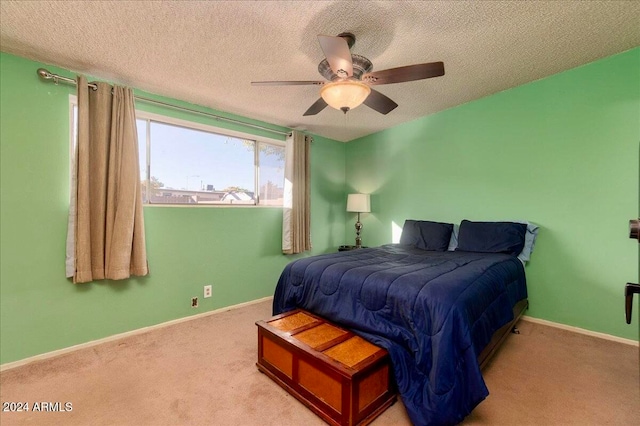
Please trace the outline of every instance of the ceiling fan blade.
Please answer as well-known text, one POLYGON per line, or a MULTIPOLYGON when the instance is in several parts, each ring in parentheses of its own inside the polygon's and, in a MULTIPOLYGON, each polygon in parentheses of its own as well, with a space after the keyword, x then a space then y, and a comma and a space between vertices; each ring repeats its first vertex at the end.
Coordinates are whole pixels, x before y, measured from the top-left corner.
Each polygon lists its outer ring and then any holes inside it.
POLYGON ((326 83, 323 81, 257 81, 255 82, 251 82, 251 85, 256 86, 274 86, 295 85, 322 85, 326 83))
POLYGON ((406 66, 374 72, 363 75, 362 80, 370 85, 388 84, 412 81, 441 76, 445 74, 443 62, 433 62, 406 66))
POLYGON ((387 114, 396 108, 399 105, 386 96, 379 92, 373 89, 372 88, 369 96, 365 99, 364 104, 382 114, 387 114))
POLYGON ((323 110, 324 108, 328 106, 328 105, 324 100, 323 98, 319 98, 303 115, 304 116, 316 115, 317 114, 323 110))
POLYGON ((318 35, 318 39, 324 54, 332 69, 335 74, 342 78, 351 77, 353 74, 353 68, 352 59, 348 43, 344 38, 322 35, 318 35))

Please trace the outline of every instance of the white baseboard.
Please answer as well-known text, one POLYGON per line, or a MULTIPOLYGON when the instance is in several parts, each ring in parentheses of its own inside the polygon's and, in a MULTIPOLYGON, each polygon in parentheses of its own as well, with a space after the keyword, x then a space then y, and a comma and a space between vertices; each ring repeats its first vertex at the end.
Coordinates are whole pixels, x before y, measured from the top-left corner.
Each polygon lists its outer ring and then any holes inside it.
MULTIPOLYGON (((141 328, 92 341, 53 351, 16 361, 7 363, 0 365, 0 372, 32 363, 38 361, 48 359, 79 350, 128 337, 145 333, 158 329, 228 311, 263 302, 273 299, 273 295, 263 298, 230 306, 186 317, 180 318, 151 326, 141 328)), ((603 333, 596 332, 580 328, 553 322, 524 315, 520 319, 530 322, 548 326, 565 330, 572 332, 621 343, 634 346, 639 346, 640 342, 603 333)))
POLYGON ((546 320, 531 317, 525 315, 520 318, 525 321, 561 329, 572 332, 589 336, 625 344, 635 346, 639 346, 640 342, 635 340, 623 338, 607 334, 562 324, 546 320))
POLYGON ((145 327, 99 339, 57 350, 41 354, 20 360, 0 365, 0 372, 32 363, 38 361, 48 359, 76 351, 127 337, 146 333, 158 329, 224 312, 263 302, 273 299, 273 295, 263 298, 230 306, 202 313, 165 322, 151 326, 145 327))

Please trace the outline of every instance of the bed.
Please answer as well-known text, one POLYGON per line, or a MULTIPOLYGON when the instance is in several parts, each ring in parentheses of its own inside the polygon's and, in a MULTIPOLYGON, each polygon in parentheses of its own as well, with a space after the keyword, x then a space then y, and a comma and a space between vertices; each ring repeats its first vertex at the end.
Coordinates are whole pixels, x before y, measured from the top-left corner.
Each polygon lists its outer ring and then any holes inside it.
POLYGON ((296 260, 285 267, 278 282, 274 296, 273 313, 280 314, 300 307, 347 328, 389 351, 399 392, 412 422, 417 425, 442 425, 458 423, 489 394, 482 377, 480 365, 495 348, 518 314, 526 306, 527 294, 524 263, 517 257, 525 247, 527 225, 513 222, 462 222, 456 236, 457 243, 452 250, 451 243, 454 238, 453 225, 427 221, 406 221, 399 244, 320 255, 296 260))

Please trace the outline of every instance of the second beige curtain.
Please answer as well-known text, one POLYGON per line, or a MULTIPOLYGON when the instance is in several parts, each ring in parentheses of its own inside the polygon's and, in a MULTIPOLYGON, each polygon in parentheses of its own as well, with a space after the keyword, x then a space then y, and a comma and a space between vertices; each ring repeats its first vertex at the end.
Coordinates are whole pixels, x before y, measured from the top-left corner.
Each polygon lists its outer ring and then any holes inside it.
POLYGON ((286 137, 285 160, 285 182, 283 216, 283 236, 282 249, 284 254, 297 254, 311 249, 310 224, 310 165, 309 160, 311 138, 298 131, 294 131, 286 137))
POLYGON ((89 87, 85 77, 78 78, 78 131, 76 167, 77 179, 75 218, 74 222, 73 251, 73 281, 79 283, 102 279, 123 279, 135 275, 148 275, 141 193, 134 97, 132 89, 97 82, 97 91, 89 87))

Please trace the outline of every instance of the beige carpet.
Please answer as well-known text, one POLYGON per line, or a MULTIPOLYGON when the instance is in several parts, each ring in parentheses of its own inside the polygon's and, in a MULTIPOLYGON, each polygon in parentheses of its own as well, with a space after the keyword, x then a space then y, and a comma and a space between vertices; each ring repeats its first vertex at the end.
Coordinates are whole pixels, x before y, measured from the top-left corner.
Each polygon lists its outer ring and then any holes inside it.
MULTIPOLYGON (((325 424, 320 419, 255 368, 257 345, 255 321, 270 317, 270 301, 257 304, 168 327, 3 372, 0 376, 0 398, 1 402, 71 402, 72 412, 52 412, 0 413, 0 425, 302 425, 309 426, 325 424)), ((521 321, 519 325, 521 335, 511 335, 484 372, 491 395, 465 420, 464 425, 640 425, 640 396, 637 348, 521 321)), ((400 401, 375 420, 372 425, 407 425, 411 424, 400 401)))

